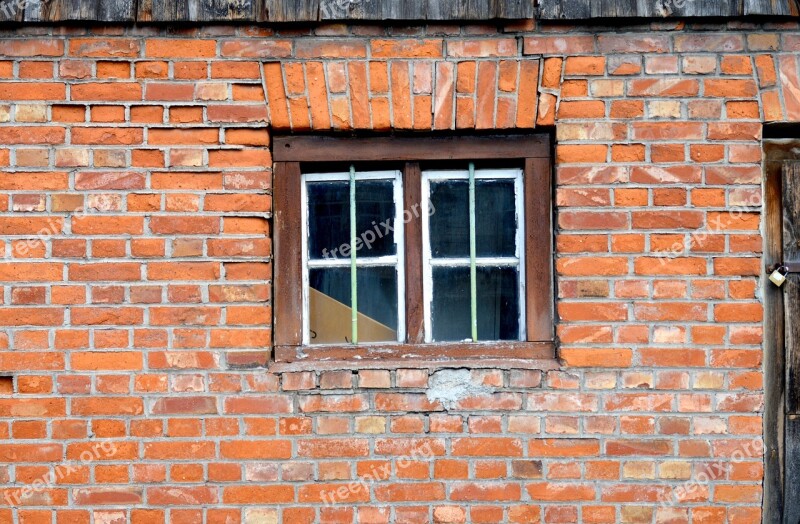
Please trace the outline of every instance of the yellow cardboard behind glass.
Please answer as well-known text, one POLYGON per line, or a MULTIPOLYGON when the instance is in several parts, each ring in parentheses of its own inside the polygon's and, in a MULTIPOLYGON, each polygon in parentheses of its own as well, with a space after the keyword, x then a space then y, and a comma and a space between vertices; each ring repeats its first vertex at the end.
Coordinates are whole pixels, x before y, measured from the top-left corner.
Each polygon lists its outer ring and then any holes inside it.
MULTIPOLYGON (((311 334, 311 344, 351 344, 352 324, 351 316, 352 308, 311 287, 309 291, 309 305, 310 315, 309 319, 311 334)), ((359 312, 358 317, 358 332, 359 342, 397 342, 397 336, 396 331, 359 312)))

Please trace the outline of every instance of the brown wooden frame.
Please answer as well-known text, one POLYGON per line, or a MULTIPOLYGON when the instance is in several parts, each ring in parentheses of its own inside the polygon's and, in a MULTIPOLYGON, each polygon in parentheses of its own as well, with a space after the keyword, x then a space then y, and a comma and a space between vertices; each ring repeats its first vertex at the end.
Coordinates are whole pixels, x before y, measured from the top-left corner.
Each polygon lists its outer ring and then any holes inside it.
POLYGON ((393 360, 406 366, 415 361, 417 366, 446 362, 466 362, 489 359, 496 361, 512 360, 554 359, 555 355, 554 323, 552 189, 550 137, 543 135, 516 136, 335 138, 322 136, 276 137, 273 142, 274 173, 273 192, 274 220, 273 239, 274 355, 276 363, 363 362, 378 360, 384 365, 393 360), (347 346, 302 345, 302 308, 301 205, 301 163, 326 162, 403 162, 404 209, 413 209, 421 200, 421 161, 454 160, 488 160, 492 159, 518 159, 524 166, 526 317, 527 341, 509 342, 447 343, 424 343, 423 324, 422 249, 422 226, 419 220, 410 221, 405 227, 406 315, 406 342, 347 346))

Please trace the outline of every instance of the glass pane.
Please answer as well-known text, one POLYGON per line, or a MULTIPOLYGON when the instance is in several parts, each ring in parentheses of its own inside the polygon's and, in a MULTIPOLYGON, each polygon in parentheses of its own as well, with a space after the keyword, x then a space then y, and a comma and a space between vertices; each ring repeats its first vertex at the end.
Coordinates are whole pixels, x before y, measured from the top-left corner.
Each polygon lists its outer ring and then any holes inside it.
POLYGON ((356 201, 357 225, 356 234, 360 238, 359 249, 357 253, 358 258, 386 256, 396 254, 397 248, 393 231, 396 211, 394 200, 394 180, 364 180, 356 182, 356 201))
MULTIPOLYGON (((478 339, 483 341, 498 340, 519 340, 519 303, 518 272, 516 268, 487 267, 478 267, 476 275, 478 339)), ((471 335, 470 322, 470 279, 468 267, 433 267, 432 327, 433 341, 460 341, 470 339, 471 335)))
POLYGON ((430 180, 430 203, 432 207, 429 225, 430 244, 432 257, 469 257, 469 184, 467 180, 430 180))
POLYGON ((515 192, 514 181, 509 179, 491 180, 479 180, 475 183, 476 205, 476 253, 478 257, 497 256, 515 257, 515 249, 517 226, 517 220, 515 204, 515 192))
POLYGON ((497 267, 478 267, 476 277, 477 299, 478 340, 519 340, 519 284, 517 268, 497 267))
MULTIPOLYGON (((311 344, 352 344, 352 321, 350 267, 346 268, 318 268, 309 270, 309 340, 311 344)), ((357 269, 359 342, 397 341, 398 310, 397 289, 397 275, 395 267, 360 267, 357 269)))
POLYGON ((351 335, 351 294, 350 267, 345 268, 325 268, 309 270, 309 340, 311 344, 345 344, 350 343, 351 335))
POLYGON ((357 287, 359 316, 358 321, 358 343, 397 341, 398 313, 397 282, 397 270, 393 267, 357 267, 357 287))
POLYGON ((470 339, 471 335, 470 320, 470 279, 468 267, 434 267, 432 271, 433 283, 433 290, 431 306, 432 337, 434 341, 459 341, 470 339))
POLYGON ((307 182, 308 210, 308 254, 310 259, 331 258, 349 258, 350 231, 349 206, 349 181, 333 181, 329 182, 307 182), (344 245, 346 255, 340 252, 344 245))

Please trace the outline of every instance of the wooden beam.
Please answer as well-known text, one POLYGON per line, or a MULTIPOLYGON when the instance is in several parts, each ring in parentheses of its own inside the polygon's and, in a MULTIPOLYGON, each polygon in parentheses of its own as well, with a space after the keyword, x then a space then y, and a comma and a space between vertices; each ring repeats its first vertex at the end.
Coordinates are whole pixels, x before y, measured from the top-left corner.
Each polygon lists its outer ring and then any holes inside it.
POLYGON ((273 309, 274 319, 273 332, 275 345, 299 345, 302 341, 302 316, 303 312, 302 283, 301 234, 301 175, 299 162, 275 163, 273 174, 273 200, 275 204, 273 246, 273 309))
POLYGON ((394 137, 354 138, 344 138, 309 136, 274 137, 273 157, 275 161, 343 162, 366 161, 404 161, 410 158, 421 161, 429 160, 538 158, 550 158, 549 139, 547 135, 477 136, 465 137, 449 136, 432 138, 394 137))
MULTIPOLYGON (((410 249, 409 246, 422 246, 422 217, 414 217, 405 224, 404 229, 406 250, 405 248, 406 321, 406 337, 409 344, 419 344, 424 343, 424 310, 422 249, 410 249)), ((410 162, 405 164, 403 176, 404 198, 405 210, 411 211, 415 209, 421 209, 421 172, 419 163, 410 162)))
POLYGON ((453 342, 455 343, 413 344, 384 344, 329 346, 320 345, 296 346, 275 346, 274 361, 279 362, 291 362, 306 361, 317 362, 334 361, 339 362, 348 361, 363 362, 371 360, 386 361, 401 360, 411 364, 417 360, 429 361, 436 360, 443 362, 450 360, 483 359, 554 359, 554 344, 550 342, 493 342, 489 343, 453 342))
MULTIPOLYGON (((785 333, 786 369, 786 391, 785 395, 786 413, 800 416, 800 274, 790 273, 784 286, 785 333)), ((782 190, 783 212, 783 261, 800 261, 800 161, 786 161, 783 166, 783 186, 782 190)))
POLYGON ((550 161, 545 158, 527 158, 525 165, 524 195, 526 215, 525 248, 526 316, 527 341, 545 341, 552 340, 554 335, 554 313, 553 250, 552 203, 554 198, 552 192, 552 178, 550 161))

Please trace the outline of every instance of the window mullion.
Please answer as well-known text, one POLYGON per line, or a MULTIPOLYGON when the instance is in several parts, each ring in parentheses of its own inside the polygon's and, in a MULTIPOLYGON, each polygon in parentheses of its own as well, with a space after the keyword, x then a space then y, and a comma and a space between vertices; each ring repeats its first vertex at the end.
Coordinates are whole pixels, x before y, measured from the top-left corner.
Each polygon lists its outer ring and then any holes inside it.
POLYGON ((356 214, 356 202, 355 167, 351 163, 350 170, 349 192, 350 204, 350 265, 351 269, 350 273, 351 281, 351 320, 352 324, 351 331, 351 339, 353 344, 358 344, 358 320, 357 297, 357 264, 356 243, 357 237, 356 214))
POLYGON ((474 163, 470 162, 469 165, 469 234, 470 266, 470 295, 471 317, 471 336, 474 343, 478 340, 477 329, 477 291, 476 258, 476 226, 475 193, 475 172, 474 163))
POLYGON ((408 162, 404 165, 403 180, 403 194, 405 209, 412 213, 412 217, 404 226, 405 245, 404 249, 405 261, 405 269, 406 341, 410 344, 420 344, 425 342, 425 315, 423 283, 424 279, 423 260, 424 247, 423 242, 423 216, 418 216, 413 212, 417 210, 424 215, 423 199, 427 199, 427 195, 422 193, 422 181, 420 165, 415 162, 408 162))

